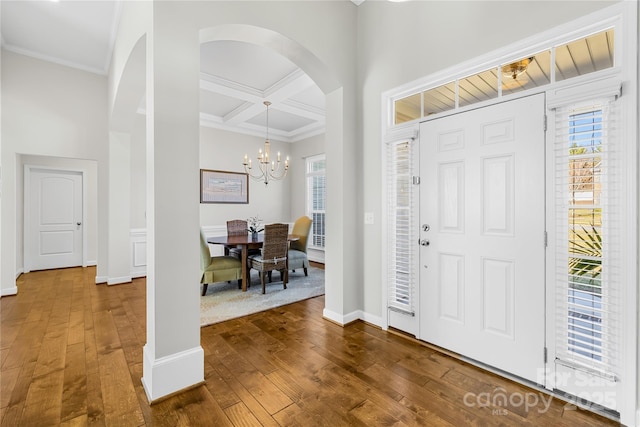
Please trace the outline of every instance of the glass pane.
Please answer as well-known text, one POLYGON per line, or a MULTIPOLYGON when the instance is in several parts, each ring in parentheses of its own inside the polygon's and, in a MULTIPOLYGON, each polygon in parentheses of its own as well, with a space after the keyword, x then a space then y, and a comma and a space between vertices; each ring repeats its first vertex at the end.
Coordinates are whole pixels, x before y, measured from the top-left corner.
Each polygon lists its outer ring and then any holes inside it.
POLYGON ((568 221, 568 256, 567 323, 568 328, 567 347, 572 354, 594 361, 602 361, 604 343, 602 334, 606 308, 603 302, 603 284, 602 279, 603 255, 601 191, 602 163, 601 159, 602 145, 602 110, 593 110, 569 116, 568 161, 568 194, 569 198, 568 221))
POLYGON ((325 213, 323 212, 312 213, 312 240, 311 245, 318 247, 325 247, 325 213))
POLYGON ((324 174, 319 176, 312 176, 312 211, 322 210, 326 209, 325 208, 325 178, 324 174))
POLYGON ((498 97, 498 89, 497 68, 494 68, 463 79, 459 81, 458 93, 459 99, 459 107, 460 107, 498 97))
POLYGON ((318 160, 309 162, 309 165, 308 172, 317 172, 324 171, 326 167, 325 165, 326 159, 321 159, 323 160, 318 160))
POLYGON ((436 114, 448 110, 454 109, 455 105, 455 82, 452 82, 423 92, 424 100, 424 105, 423 116, 426 117, 432 114, 436 114))
POLYGON ((610 29, 564 45, 556 47, 556 56, 555 67, 556 73, 555 80, 559 81, 605 69, 612 67, 614 64, 614 30, 610 29))
POLYGON ((421 92, 413 95, 395 101, 394 105, 395 109, 395 124, 398 124, 417 119, 421 117, 421 92))
POLYGON ((501 65, 502 79, 502 93, 505 95, 532 88, 548 84, 550 83, 550 60, 551 56, 550 51, 544 51, 533 56, 524 58, 509 64, 505 64, 501 65))

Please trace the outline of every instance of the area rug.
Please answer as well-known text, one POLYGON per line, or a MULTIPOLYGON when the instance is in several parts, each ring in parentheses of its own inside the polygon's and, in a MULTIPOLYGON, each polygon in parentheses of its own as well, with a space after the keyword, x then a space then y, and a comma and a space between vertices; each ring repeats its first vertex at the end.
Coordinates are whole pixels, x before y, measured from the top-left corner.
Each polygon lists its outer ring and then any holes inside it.
POLYGON ((290 272, 287 289, 284 289, 278 272, 274 272, 272 283, 266 283, 266 294, 262 294, 260 281, 257 271, 252 271, 251 280, 252 285, 245 293, 238 289, 237 282, 210 284, 206 295, 200 297, 201 305, 201 327, 232 319, 314 297, 324 294, 324 269, 310 267, 308 271, 309 275, 305 277, 302 269, 297 269, 295 273, 290 272))

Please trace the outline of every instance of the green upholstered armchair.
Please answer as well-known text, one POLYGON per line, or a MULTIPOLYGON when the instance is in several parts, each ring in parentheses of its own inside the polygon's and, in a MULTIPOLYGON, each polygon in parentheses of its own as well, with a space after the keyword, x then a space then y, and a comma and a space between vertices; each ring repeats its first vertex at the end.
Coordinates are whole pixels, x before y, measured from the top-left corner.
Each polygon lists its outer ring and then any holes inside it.
POLYGON ((202 273, 201 280, 203 297, 206 293, 209 283, 213 283, 234 280, 238 280, 238 285, 241 286, 242 272, 242 265, 239 259, 229 256, 218 256, 212 257, 211 253, 204 234, 201 228, 200 233, 201 259, 201 269, 202 273))
POLYGON ((303 268, 305 276, 308 276, 309 261, 307 255, 308 239, 312 223, 312 219, 306 216, 302 216, 295 221, 292 232, 291 234, 297 236, 299 240, 290 242, 290 245, 288 255, 288 269, 295 271, 296 268, 303 268))

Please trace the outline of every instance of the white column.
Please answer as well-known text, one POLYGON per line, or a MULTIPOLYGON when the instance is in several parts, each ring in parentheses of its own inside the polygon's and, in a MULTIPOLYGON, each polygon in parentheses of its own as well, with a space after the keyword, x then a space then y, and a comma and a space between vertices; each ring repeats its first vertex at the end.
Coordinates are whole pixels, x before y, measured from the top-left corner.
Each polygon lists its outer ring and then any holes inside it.
POLYGON ((199 39, 197 31, 181 27, 179 22, 171 22, 173 2, 154 2, 154 28, 152 34, 147 35, 147 299, 147 342, 143 350, 143 383, 148 399, 153 402, 165 396, 204 381, 204 353, 200 345, 199 264, 199 39))
POLYGON ((109 188, 108 192, 109 198, 108 220, 109 224, 108 245, 108 277, 107 284, 111 285, 122 283, 131 282, 130 229, 130 189, 131 185, 130 174, 130 135, 117 132, 110 132, 109 139, 109 188))
POLYGON ((359 303, 362 286, 360 277, 361 265, 356 219, 358 210, 356 186, 357 174, 357 162, 355 156, 355 124, 347 122, 344 118, 349 116, 347 99, 342 88, 327 94, 326 101, 327 123, 325 142, 327 174, 326 226, 327 240, 325 251, 326 266, 325 295, 325 308, 322 316, 341 324, 348 323, 359 318, 359 303))

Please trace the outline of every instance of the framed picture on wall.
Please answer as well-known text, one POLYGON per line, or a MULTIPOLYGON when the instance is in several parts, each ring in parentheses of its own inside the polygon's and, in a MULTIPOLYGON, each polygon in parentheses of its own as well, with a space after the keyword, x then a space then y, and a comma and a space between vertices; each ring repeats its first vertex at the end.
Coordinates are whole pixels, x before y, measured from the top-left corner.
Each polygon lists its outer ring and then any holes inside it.
POLYGON ((249 204, 248 174, 244 173, 200 169, 200 203, 224 203, 249 204))

